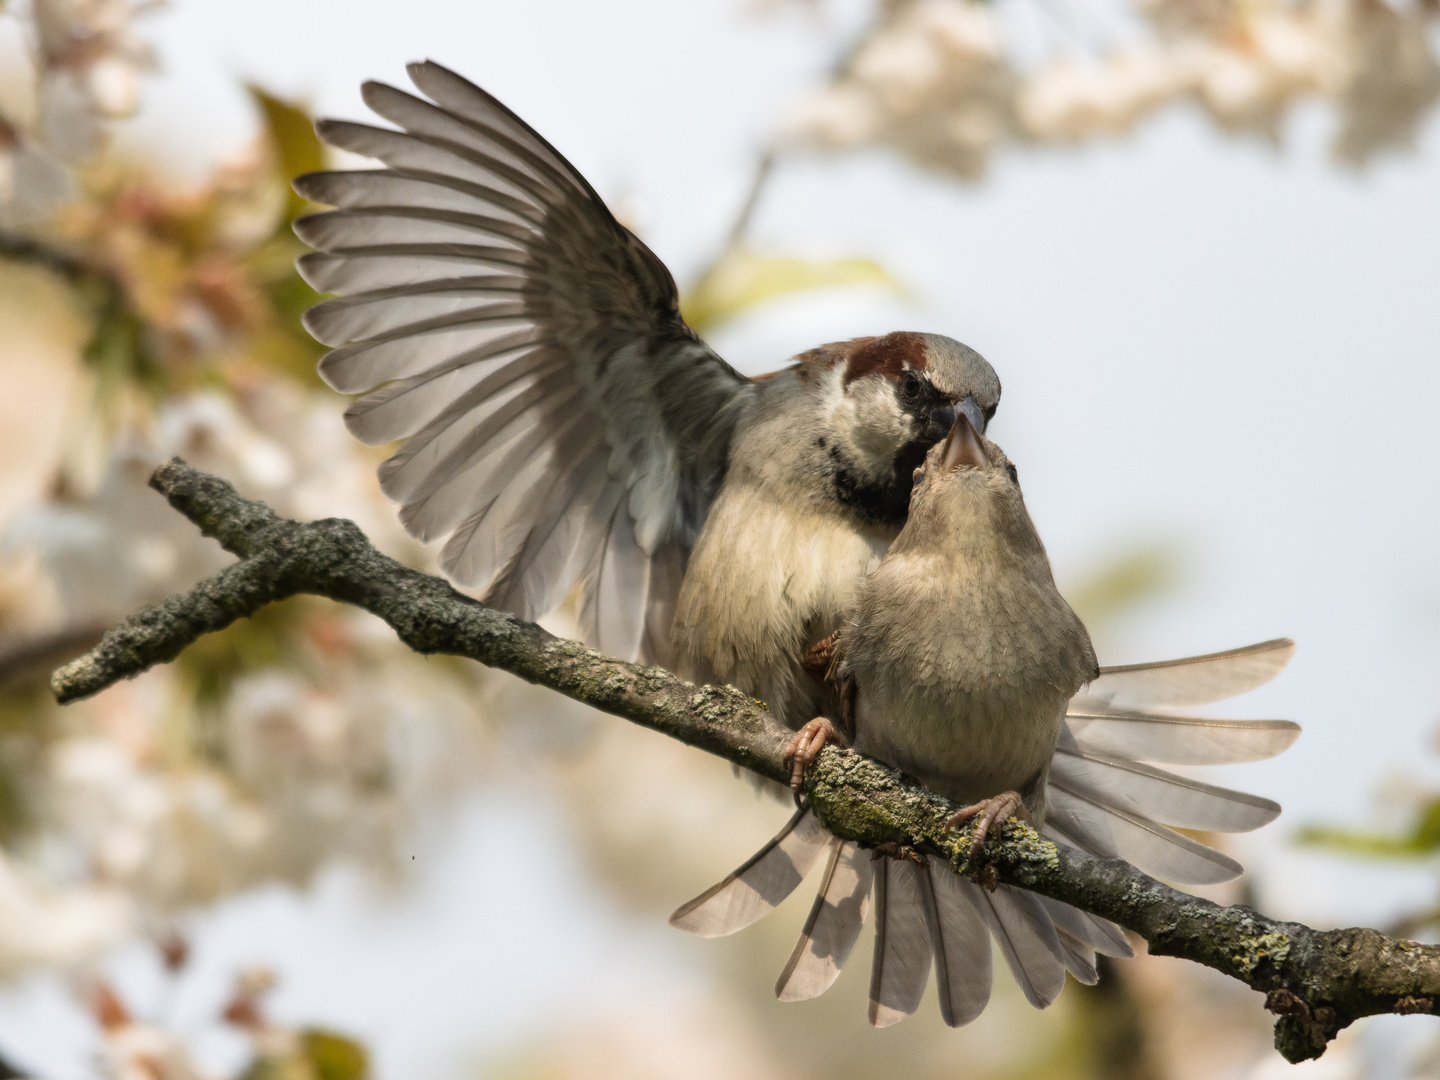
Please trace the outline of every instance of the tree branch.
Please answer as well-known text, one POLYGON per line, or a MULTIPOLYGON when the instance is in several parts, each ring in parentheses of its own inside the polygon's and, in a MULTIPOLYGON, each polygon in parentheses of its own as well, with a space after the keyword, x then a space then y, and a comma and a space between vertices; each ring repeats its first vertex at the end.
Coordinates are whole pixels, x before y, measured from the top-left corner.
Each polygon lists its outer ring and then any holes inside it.
MULTIPOLYGON (((245 500, 227 483, 174 460, 156 470, 150 485, 241 560, 203 583, 111 629, 90 652, 54 672, 50 685, 61 703, 75 701, 175 657, 193 641, 286 596, 309 592, 360 607, 384 619, 412 650, 470 657, 670 736, 783 784, 789 777, 780 754, 791 733, 755 701, 732 687, 696 686, 661 668, 620 662, 467 598, 442 580, 404 566, 376 551, 353 522, 335 519, 303 524, 280 517, 262 503, 245 500)), ((1119 859, 1105 859, 1047 841, 1016 820, 988 844, 980 865, 967 865, 968 831, 951 832, 946 825, 956 806, 873 759, 830 747, 807 774, 806 791, 821 821, 834 833, 872 847, 905 848, 942 860, 979 879, 1021 886, 1112 920, 1145 938, 1151 953, 1182 957, 1216 969, 1267 995, 1266 1007, 1277 1014, 1275 1046, 1292 1062, 1319 1056, 1340 1028, 1375 1013, 1436 1013, 1440 992, 1440 947, 1398 940, 1361 928, 1325 931, 1271 919, 1243 906, 1223 907, 1164 885, 1119 859)))

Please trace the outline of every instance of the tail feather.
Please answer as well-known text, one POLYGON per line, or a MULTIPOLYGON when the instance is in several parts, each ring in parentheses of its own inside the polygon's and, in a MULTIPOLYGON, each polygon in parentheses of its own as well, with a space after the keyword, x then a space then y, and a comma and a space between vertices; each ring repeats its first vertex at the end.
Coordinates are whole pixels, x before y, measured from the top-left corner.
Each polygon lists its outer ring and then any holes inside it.
POLYGON ((1003 885, 990 892, 962 877, 962 887, 969 890, 1026 998, 1034 1007, 1043 1009, 1053 1002, 1065 985, 1066 960, 1054 924, 1036 896, 1030 892, 1003 885))
POLYGON ((831 841, 831 837, 808 809, 798 811, 778 834, 745 863, 719 883, 677 909, 670 917, 670 925, 703 937, 725 936, 750 925, 784 901, 802 881, 831 841))
POLYGON ((1086 985, 1094 985, 1098 978, 1095 962, 1096 954, 1125 957, 1133 956, 1133 951, 1120 928, 1105 920, 1053 899, 1041 896, 1036 898, 1054 924, 1065 959, 1066 967, 1077 980, 1086 985))
POLYGON ((1074 938, 1057 927, 1057 938, 1062 952, 1065 969, 1079 982, 1088 986, 1097 984, 1099 979, 1095 951, 1086 944, 1074 938))
POLYGON ((976 1019, 988 1004, 992 983, 992 953, 989 930, 970 891, 974 886, 945 866, 933 862, 922 874, 922 900, 925 904, 934 950, 939 1005, 944 1022, 951 1027, 960 1027, 976 1019))
POLYGON ((1239 649, 1170 661, 1102 668, 1100 676, 1085 687, 1072 701, 1072 707, 1106 712, 1173 708, 1207 704, 1239 695, 1264 685, 1277 676, 1289 662, 1295 650, 1294 642, 1288 639, 1276 639, 1239 649))
POLYGON ((870 854, 853 843, 836 838, 832 842, 832 852, 819 893, 796 946, 776 985, 776 996, 785 1001, 804 1000, 818 996, 833 984, 857 940, 869 907, 874 862, 870 854))
POLYGON ((1231 764, 1264 760, 1282 753, 1300 736, 1300 725, 1286 720, 1238 720, 1177 716, 1140 712, 1109 713, 1080 709, 1073 702, 1061 738, 1067 734, 1078 748, 1086 752, 1160 764, 1187 765, 1231 764))
POLYGON ((1212 884, 1231 880, 1243 872, 1241 865, 1226 855, 1154 822, 1117 808, 1103 805, 1051 781, 1047 793, 1049 812, 1044 832, 1057 833, 1056 839, 1100 856, 1122 858, 1152 877, 1183 884, 1212 884))
POLYGON ((1132 957, 1134 953, 1123 931, 1113 923, 1064 903, 1048 897, 1039 897, 1040 902, 1056 926, 1057 931, 1068 935, 1096 952, 1113 957, 1132 957))
POLYGON ((869 1022, 876 1027, 888 1026, 913 1013, 919 1006, 928 980, 932 951, 931 930, 923 894, 929 887, 926 868, 907 861, 882 858, 875 867, 874 896, 876 920, 875 943, 869 1002, 869 1022))
POLYGON ((1268 799, 1204 783, 1119 757, 1107 757, 1061 748, 1053 759, 1050 775, 1056 784, 1105 806, 1116 808, 1138 816, 1177 827, 1220 832, 1247 832, 1272 822, 1280 813, 1280 805, 1268 799))

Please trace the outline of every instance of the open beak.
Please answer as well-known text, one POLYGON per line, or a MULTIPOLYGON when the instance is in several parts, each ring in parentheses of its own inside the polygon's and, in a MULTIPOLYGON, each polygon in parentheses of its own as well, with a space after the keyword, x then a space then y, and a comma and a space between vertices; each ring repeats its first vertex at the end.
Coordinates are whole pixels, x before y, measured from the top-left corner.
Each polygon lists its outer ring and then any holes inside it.
POLYGON ((966 412, 962 410, 958 414, 946 440, 942 461, 945 471, 950 472, 962 466, 967 466, 982 469, 988 467, 988 461, 978 435, 966 412))

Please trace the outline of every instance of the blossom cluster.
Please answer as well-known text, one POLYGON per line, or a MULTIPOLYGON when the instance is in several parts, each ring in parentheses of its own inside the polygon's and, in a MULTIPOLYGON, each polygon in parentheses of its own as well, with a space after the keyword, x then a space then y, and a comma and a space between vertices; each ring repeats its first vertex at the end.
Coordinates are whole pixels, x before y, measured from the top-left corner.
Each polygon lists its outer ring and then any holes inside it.
MULTIPOLYGON (((793 144, 841 149, 884 144, 921 165, 969 179, 982 175, 992 152, 1005 144, 1067 144, 1126 133, 1161 109, 1183 102, 1193 103, 1225 131, 1278 139, 1289 108, 1304 98, 1333 101, 1340 118, 1332 147, 1340 160, 1361 164, 1383 150, 1407 146, 1440 92, 1440 72, 1430 35, 1434 4, 1395 6, 1371 0, 1136 0, 1130 31, 1078 49, 1072 40, 1026 60, 1004 6, 965 0, 912 0, 882 6, 877 20, 834 79, 797 104, 786 133, 793 144)), ((1053 18, 1052 9, 1036 0, 1012 0, 1036 4, 1036 19, 1053 18)))
MULTIPOLYGON (((204 641, 178 661, 75 707, 57 712, 30 693, 14 705, 18 719, 0 739, 0 778, 16 782, 26 821, 0 858, 0 974, 77 963, 174 914, 266 881, 304 882, 331 859, 349 857, 383 871, 398 864, 400 843, 419 813, 475 774, 483 671, 475 664, 421 658, 401 646, 384 624, 357 610, 299 597, 204 641)), ((144 484, 154 464, 175 453, 230 479, 289 516, 349 516, 394 555, 423 563, 423 554, 403 534, 373 480, 373 462, 323 397, 275 381, 238 401, 211 391, 177 398, 165 404, 147 438, 135 438, 118 453, 93 494, 46 503, 12 520, 0 546, 26 588, 10 590, 0 650, 14 656, 38 640, 72 641, 78 629, 101 628, 223 567, 230 558, 144 484)))
POLYGON ((31 0, 0 10, 0 87, 0 215, 24 219, 51 207, 69 191, 67 165, 90 160, 103 145, 107 122, 133 113, 138 105, 141 76, 156 65, 151 47, 134 29, 135 18, 158 5, 134 0, 31 0))

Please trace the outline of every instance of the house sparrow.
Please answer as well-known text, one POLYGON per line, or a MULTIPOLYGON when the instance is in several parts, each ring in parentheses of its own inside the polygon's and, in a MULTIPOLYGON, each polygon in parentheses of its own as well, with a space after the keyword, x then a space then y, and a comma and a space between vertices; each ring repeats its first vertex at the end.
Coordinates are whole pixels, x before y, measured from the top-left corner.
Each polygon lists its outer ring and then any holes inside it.
MULTIPOLYGON (((843 684, 842 727, 856 749, 913 775, 929 788, 965 805, 951 824, 977 817, 972 857, 995 821, 1017 815, 1057 842, 1128 860, 1148 873, 1177 882, 1208 883, 1233 878, 1242 868, 1227 857, 1159 823, 1219 832, 1248 831, 1272 821, 1280 807, 1268 800, 1204 784, 1138 762, 1199 764, 1255 760, 1279 753, 1299 734, 1293 722, 1198 719, 1162 710, 1234 696, 1277 675, 1294 650, 1289 640, 1163 664, 1099 669, 1086 630, 1054 585, 1046 553, 1027 512, 1013 464, 962 415, 917 471, 907 522, 876 570, 864 581, 836 644, 833 664, 843 684)), ((828 856, 818 897, 776 991, 786 1001, 818 996, 834 981, 857 939, 873 894, 877 922, 869 1010, 871 1024, 886 1026, 915 1011, 934 959, 943 1018, 954 1027, 978 1017, 990 997, 992 935, 1030 1003, 1044 1008, 1061 992, 1067 969, 1081 982, 1096 982, 1095 954, 1131 955, 1124 934, 1102 918, 1005 884, 990 892, 944 865, 878 856, 828 834, 804 808, 771 843, 727 879, 674 913, 671 924, 708 937, 735 931, 779 904, 823 855, 828 856)), ((800 728, 789 748, 799 775, 826 742, 842 740, 829 719, 817 718, 800 728)))
POLYGON ((383 162, 385 168, 308 174, 294 183, 302 197, 339 208, 297 220, 295 232, 316 250, 299 260, 300 273, 317 290, 338 294, 307 312, 304 325, 331 350, 319 373, 336 391, 365 394, 345 412, 350 431, 367 444, 403 443, 379 471, 383 492, 399 504, 406 529, 425 541, 445 538, 441 565, 456 583, 480 589, 486 603, 531 620, 555 608, 578 586, 582 637, 607 654, 668 664, 696 680, 728 682, 763 700, 792 727, 829 708, 822 683, 802 663, 806 650, 834 627, 906 517, 913 470, 961 412, 982 432, 998 405, 1001 383, 976 351, 940 335, 901 332, 819 346, 774 375, 744 378, 707 347, 681 319, 674 281, 660 260, 614 218, 585 179, 540 136, 490 95, 435 63, 407 69, 428 101, 379 83, 364 84, 367 105, 401 130, 323 119, 316 130, 328 144, 383 162))

